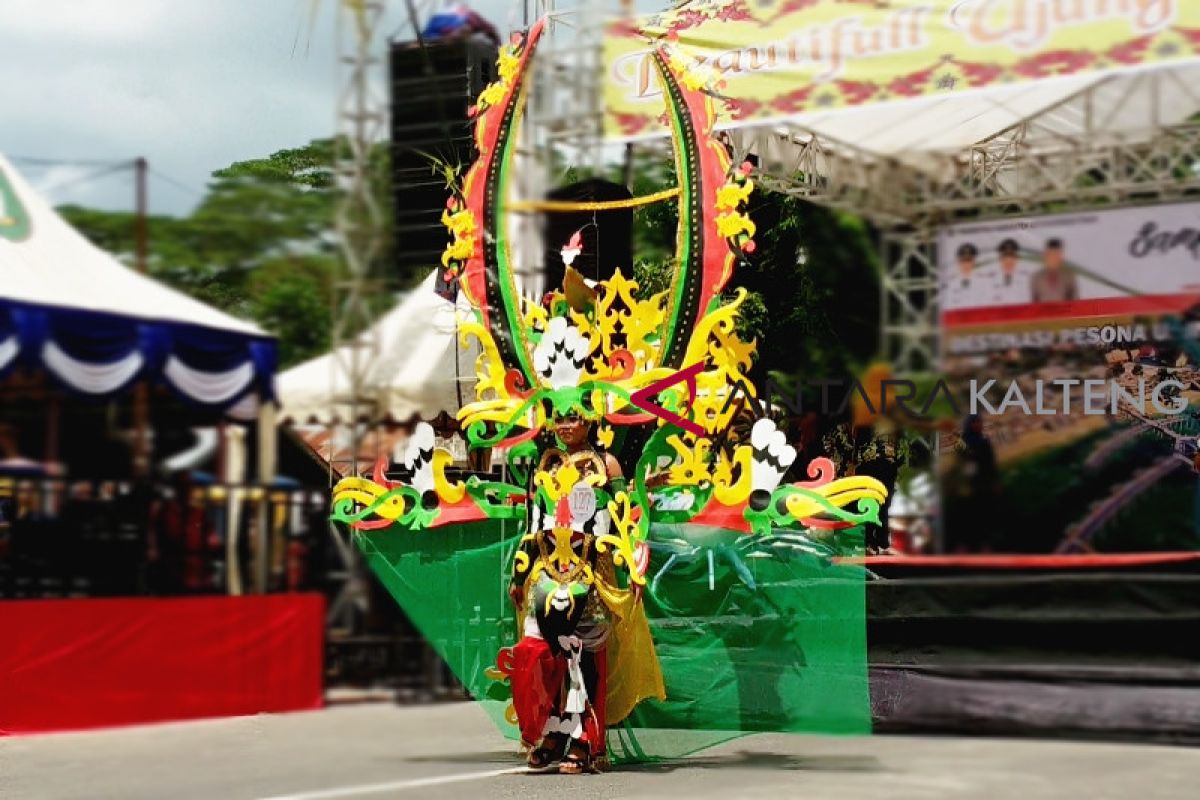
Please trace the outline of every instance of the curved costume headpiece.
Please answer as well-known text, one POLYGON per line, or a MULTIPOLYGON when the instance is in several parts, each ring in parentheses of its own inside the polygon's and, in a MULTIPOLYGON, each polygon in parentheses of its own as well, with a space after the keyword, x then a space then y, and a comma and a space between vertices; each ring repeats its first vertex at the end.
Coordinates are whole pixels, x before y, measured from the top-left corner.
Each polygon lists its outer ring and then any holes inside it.
MULTIPOLYGON (((457 414, 471 447, 506 447, 511 458, 534 455, 534 438, 558 415, 573 413, 601 422, 600 440, 612 445, 617 427, 641 426, 653 429, 634 476, 633 507, 640 508, 634 538, 644 541, 656 516, 746 533, 783 526, 846 527, 875 519, 885 493, 881 484, 868 477, 834 480, 832 463, 821 458, 808 466, 808 481, 782 484, 797 455, 769 418, 756 421, 750 441, 737 442, 725 434, 739 408, 731 399, 735 387, 747 391, 754 343, 740 341, 735 330, 744 290, 723 296, 739 254, 753 251, 754 225, 742 208, 754 187, 746 164, 733 169, 726 147, 713 137, 714 109, 710 87, 682 60, 660 46, 652 58, 664 90, 679 182, 678 198, 677 266, 667 291, 645 298, 619 268, 610 279, 584 286, 584 301, 555 290, 538 304, 517 291, 509 233, 510 185, 517 130, 526 100, 528 67, 545 28, 542 20, 503 49, 498 60, 499 80, 483 92, 475 109, 475 139, 480 154, 442 216, 452 238, 442 259, 447 279, 458 279, 475 313, 459 330, 463 343, 478 340, 476 399, 457 414), (653 501, 646 487, 653 473, 666 476, 653 501)), ((400 526, 422 528, 478 519, 520 515, 513 508, 522 486, 479 481, 451 484, 443 475, 450 455, 431 447, 431 432, 415 436, 404 462, 414 477, 406 483, 387 481, 379 465, 374 480, 347 478, 335 488, 335 517, 359 528, 400 526)))

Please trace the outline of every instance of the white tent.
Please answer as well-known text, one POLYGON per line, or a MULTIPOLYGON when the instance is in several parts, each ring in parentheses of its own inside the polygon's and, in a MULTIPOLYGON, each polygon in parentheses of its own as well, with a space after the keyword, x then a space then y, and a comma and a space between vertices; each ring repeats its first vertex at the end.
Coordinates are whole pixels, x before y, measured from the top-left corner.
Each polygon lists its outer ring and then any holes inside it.
MULTIPOLYGON (((442 412, 455 413, 463 403, 474 399, 476 347, 465 351, 458 345, 458 326, 466 311, 462 297, 457 306, 434 293, 435 270, 418 287, 409 292, 360 339, 359 357, 371 359, 362 393, 379 405, 375 416, 400 421, 416 416, 431 418, 442 412), (379 348, 372 356, 368 342, 379 348)), ((338 359, 349 360, 351 347, 344 347, 340 354, 328 353, 298 365, 280 374, 277 384, 283 419, 296 424, 350 422, 353 416, 346 371, 339 368, 338 359)), ((361 408, 359 415, 370 413, 361 408)))
POLYGON ((275 341, 254 324, 232 317, 130 269, 68 225, 0 154, 0 375, 19 365, 43 367, 70 391, 91 395, 111 395, 140 379, 162 380, 192 402, 225 407, 255 391, 269 395, 276 350, 275 341))

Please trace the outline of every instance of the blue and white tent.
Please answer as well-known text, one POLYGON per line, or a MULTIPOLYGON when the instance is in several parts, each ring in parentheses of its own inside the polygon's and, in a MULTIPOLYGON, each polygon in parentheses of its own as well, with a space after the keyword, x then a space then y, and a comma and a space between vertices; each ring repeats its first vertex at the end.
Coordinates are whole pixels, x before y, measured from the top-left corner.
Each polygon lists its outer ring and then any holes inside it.
POLYGON ((101 397, 114 395, 143 380, 167 385, 189 402, 216 408, 274 399, 273 384, 277 352, 276 341, 255 325, 225 314, 128 268, 67 224, 0 154, 0 380, 17 367, 44 369, 55 381, 73 393, 101 397))

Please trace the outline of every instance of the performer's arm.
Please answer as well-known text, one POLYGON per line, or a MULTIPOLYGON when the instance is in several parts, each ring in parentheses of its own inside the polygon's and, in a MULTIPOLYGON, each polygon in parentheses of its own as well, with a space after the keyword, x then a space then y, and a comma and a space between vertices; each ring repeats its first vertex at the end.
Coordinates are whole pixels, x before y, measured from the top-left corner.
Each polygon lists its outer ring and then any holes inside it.
POLYGON ((622 469, 617 459, 611 453, 606 453, 604 457, 609 489, 613 496, 626 490, 627 483, 623 475, 622 469))

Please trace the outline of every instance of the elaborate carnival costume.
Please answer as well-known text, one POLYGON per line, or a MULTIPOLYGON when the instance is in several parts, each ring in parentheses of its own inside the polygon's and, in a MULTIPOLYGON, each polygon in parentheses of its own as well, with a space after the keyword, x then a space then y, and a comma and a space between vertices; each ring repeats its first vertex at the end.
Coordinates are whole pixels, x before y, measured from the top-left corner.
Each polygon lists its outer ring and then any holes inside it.
MULTIPOLYGON (((553 292, 539 305, 516 292, 507 229, 507 182, 524 95, 523 78, 544 26, 540 22, 500 53, 499 80, 480 96, 475 138, 481 155, 447 205, 444 219, 454 238, 442 259, 448 278, 459 280, 475 316, 461 326, 462 339, 479 341, 477 399, 460 410, 459 419, 471 446, 506 449, 511 480, 450 482, 444 474, 451 454, 433 447, 433 430, 421 424, 410 441, 403 465, 413 476, 406 482, 388 480, 380 463, 371 479, 350 477, 335 486, 334 517, 362 532, 399 528, 414 532, 483 521, 513 520, 520 528, 510 579, 518 605, 519 642, 501 649, 489 676, 510 687, 508 721, 517 725, 535 767, 564 756, 565 772, 603 764, 606 729, 627 718, 642 700, 671 696, 671 673, 664 682, 642 599, 647 591, 662 605, 663 577, 707 555, 710 589, 718 557, 748 588, 756 585, 746 558, 772 558, 790 546, 786 533, 854 528, 877 518, 884 487, 868 476, 835 480, 827 458, 808 465, 806 482, 783 483, 797 453, 767 416, 756 420, 747 436, 730 435, 735 414, 734 387, 746 388, 754 344, 740 341, 734 329, 745 292, 722 297, 737 255, 753 250, 753 225, 741 208, 753 189, 747 165, 732 170, 727 150, 710 136, 714 110, 704 80, 663 49, 653 53, 674 135, 678 188, 649 199, 677 198, 680 219, 678 265, 669 290, 647 297, 618 270, 607 280, 590 284, 568 269, 567 292, 553 292), (605 448, 619 450, 632 427, 648 433, 627 486, 608 457, 578 443, 538 444, 555 420, 594 420, 596 437, 605 448), (650 573, 651 552, 666 555, 650 573)), ((568 263, 577 243, 563 250, 568 263)))
POLYGON ((644 613, 633 589, 619 585, 610 543, 612 519, 607 505, 626 490, 616 462, 586 445, 586 422, 574 413, 557 421, 564 449, 552 448, 543 452, 535 474, 538 488, 529 505, 528 525, 514 560, 510 591, 521 613, 522 637, 512 650, 509 674, 522 739, 530 749, 529 765, 539 769, 565 756, 564 770, 577 771, 604 760, 606 722, 623 720, 641 698, 665 696, 644 613), (609 656, 623 682, 611 698, 608 688, 609 656))

